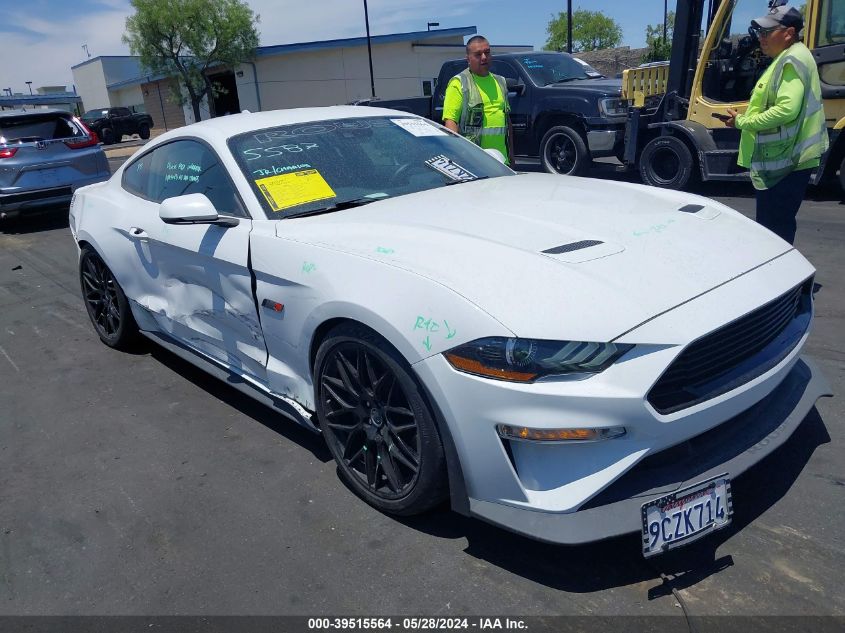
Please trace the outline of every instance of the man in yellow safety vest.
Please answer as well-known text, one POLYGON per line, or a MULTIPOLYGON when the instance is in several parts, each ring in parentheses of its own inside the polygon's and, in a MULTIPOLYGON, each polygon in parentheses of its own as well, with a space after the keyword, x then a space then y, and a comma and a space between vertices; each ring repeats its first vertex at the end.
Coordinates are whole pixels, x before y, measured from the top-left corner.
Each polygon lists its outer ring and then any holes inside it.
POLYGON ((464 136, 484 149, 491 148, 499 150, 508 164, 513 165, 512 144, 512 133, 508 116, 510 109, 507 96, 507 85, 504 77, 490 73, 491 52, 489 42, 483 36, 473 36, 466 44, 468 68, 451 79, 445 93, 443 113, 444 124, 447 128, 464 136))
POLYGON ((738 164, 748 168, 756 191, 756 220, 792 244, 795 236, 797 215, 813 170, 820 165, 820 158, 827 149, 829 144, 822 105, 820 83, 817 66, 810 51, 797 37, 803 26, 803 17, 797 9, 785 6, 775 6, 764 16, 751 21, 752 28, 758 35, 763 53, 772 58, 772 63, 758 81, 752 92, 747 110, 742 115, 730 108, 727 112, 732 117, 726 124, 741 130, 738 164))

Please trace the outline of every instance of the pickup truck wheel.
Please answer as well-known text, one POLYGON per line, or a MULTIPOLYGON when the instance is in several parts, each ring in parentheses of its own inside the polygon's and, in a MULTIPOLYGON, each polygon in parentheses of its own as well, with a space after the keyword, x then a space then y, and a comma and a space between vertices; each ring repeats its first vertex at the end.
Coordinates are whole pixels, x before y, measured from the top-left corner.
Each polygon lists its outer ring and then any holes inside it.
POLYGON ((110 145, 115 143, 115 134, 111 128, 103 128, 100 133, 100 138, 104 145, 110 145))
POLYGON ((149 124, 143 123, 139 125, 138 132, 140 138, 145 140, 150 138, 150 129, 149 124))
POLYGON ((547 131, 541 143, 541 159, 543 167, 547 172, 575 176, 585 174, 591 163, 591 158, 586 145, 581 135, 570 127, 562 126, 552 127, 547 131))
POLYGON ((639 163, 640 174, 644 183, 652 186, 676 190, 682 189, 696 177, 696 167, 695 160, 688 146, 679 138, 672 136, 660 136, 648 142, 642 152, 639 163))

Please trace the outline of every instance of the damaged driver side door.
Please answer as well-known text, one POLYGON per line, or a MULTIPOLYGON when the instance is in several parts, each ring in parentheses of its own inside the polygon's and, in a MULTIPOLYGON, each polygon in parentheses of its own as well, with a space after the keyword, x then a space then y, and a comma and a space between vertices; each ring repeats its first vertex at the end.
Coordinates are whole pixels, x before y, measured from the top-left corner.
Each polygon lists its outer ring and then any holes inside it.
POLYGON ((148 197, 156 203, 178 196, 200 193, 208 198, 227 225, 203 223, 166 223, 158 216, 149 229, 142 227, 148 234, 151 259, 155 262, 158 278, 152 286, 156 288, 158 309, 152 314, 159 328, 180 342, 225 364, 236 372, 265 383, 267 352, 252 289, 253 280, 249 266, 249 240, 252 223, 226 171, 211 148, 198 140, 179 140, 157 147, 150 159, 148 197))

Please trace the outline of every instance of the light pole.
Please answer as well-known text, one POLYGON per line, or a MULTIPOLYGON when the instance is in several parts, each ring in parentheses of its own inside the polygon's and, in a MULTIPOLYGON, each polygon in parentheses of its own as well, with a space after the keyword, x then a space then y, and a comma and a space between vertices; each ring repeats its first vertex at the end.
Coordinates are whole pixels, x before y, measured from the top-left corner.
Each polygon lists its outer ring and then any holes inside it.
POLYGON ((567 0, 567 51, 570 55, 572 52, 572 0, 567 0))
POLYGON ((80 47, 82 47, 87 55, 88 58, 92 57, 88 49, 88 45, 86 44, 84 44, 80 47))
POLYGON ((373 66, 372 57, 371 40, 368 13, 367 0, 364 0, 365 18, 367 41, 369 64, 370 79, 371 85, 371 93, 373 100, 376 97, 375 92, 374 83, 373 66))
POLYGON ((664 0, 664 8, 663 31, 663 43, 665 48, 667 40, 667 28, 668 4, 668 0, 664 0))
POLYGON ((25 83, 28 85, 31 96, 33 95, 32 89, 31 87, 32 81, 26 81, 25 83))
POLYGON ((440 26, 440 23, 438 22, 427 22, 427 30, 430 31, 431 29, 431 27, 436 27, 440 26))

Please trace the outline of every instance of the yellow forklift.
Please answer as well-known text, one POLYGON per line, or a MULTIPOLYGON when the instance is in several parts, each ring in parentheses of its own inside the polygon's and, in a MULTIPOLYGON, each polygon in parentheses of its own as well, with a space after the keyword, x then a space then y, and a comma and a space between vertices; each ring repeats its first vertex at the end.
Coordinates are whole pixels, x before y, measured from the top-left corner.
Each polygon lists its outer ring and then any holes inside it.
MULTIPOLYGON (((697 180, 749 180, 748 172, 736 164, 740 132, 726 126, 720 118, 730 107, 744 112, 753 87, 772 60, 763 54, 755 35, 749 28, 751 19, 767 13, 764 0, 678 0, 671 58, 667 64, 649 65, 624 71, 622 96, 629 104, 624 151, 620 158, 628 168, 638 168, 644 183, 659 187, 680 189, 697 180), (706 32, 702 45, 702 24, 706 32)), ((805 24, 801 39, 812 52, 819 68, 825 112, 830 138, 830 148, 811 182, 816 184, 839 173, 840 182, 845 190, 845 135, 841 134, 845 121, 845 0, 809 0, 795 6, 803 11, 805 24)), ((769 6, 785 5, 787 0, 770 0, 769 6)))

